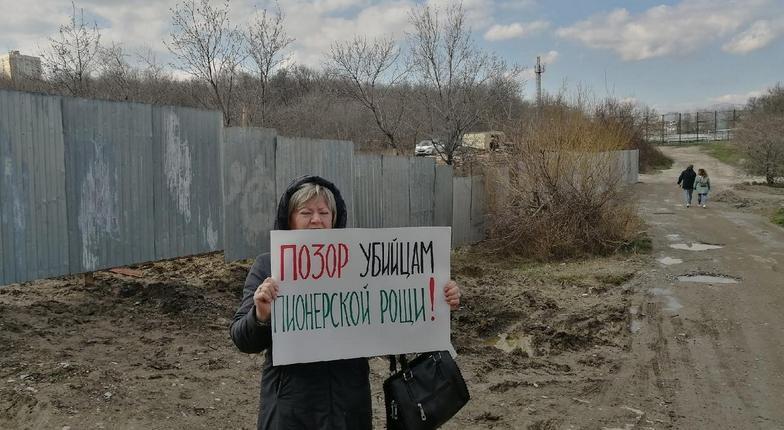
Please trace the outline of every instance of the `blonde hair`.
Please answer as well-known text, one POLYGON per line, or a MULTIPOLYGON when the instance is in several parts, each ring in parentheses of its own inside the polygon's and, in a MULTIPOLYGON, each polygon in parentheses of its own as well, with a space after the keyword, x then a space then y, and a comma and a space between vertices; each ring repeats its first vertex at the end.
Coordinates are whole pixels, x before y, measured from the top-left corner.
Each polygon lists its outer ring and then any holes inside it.
POLYGON ((321 185, 311 182, 307 182, 299 187, 289 200, 288 209, 288 217, 291 219, 292 214, 314 198, 319 197, 323 199, 332 213, 332 227, 334 227, 337 218, 335 198, 331 190, 321 185))

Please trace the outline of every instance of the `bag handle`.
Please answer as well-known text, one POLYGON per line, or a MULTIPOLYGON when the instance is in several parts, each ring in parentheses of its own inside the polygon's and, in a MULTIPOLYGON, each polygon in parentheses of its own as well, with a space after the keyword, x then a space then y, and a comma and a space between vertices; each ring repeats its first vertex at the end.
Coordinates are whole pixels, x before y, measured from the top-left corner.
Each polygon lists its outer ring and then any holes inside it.
POLYGON ((388 357, 390 364, 389 371, 390 369, 390 375, 397 372, 397 361, 400 360, 401 370, 406 370, 409 368, 409 364, 407 358, 405 354, 398 355, 400 356, 393 355, 389 355, 388 357))

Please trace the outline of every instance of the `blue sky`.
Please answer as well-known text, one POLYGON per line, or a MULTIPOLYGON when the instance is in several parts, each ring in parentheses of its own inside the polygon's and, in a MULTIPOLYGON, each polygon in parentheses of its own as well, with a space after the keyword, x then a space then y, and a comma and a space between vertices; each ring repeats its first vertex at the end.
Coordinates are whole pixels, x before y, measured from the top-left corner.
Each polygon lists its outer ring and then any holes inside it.
MULTIPOLYGON (((531 99, 535 86, 530 68, 539 54, 547 61, 544 89, 553 93, 563 87, 572 92, 579 86, 588 88, 596 98, 611 95, 621 99, 633 99, 652 106, 663 112, 739 104, 784 79, 784 0, 674 0, 670 1, 572 0, 464 0, 463 5, 472 28, 475 41, 485 49, 495 51, 510 62, 526 67, 526 97, 531 99)), ((391 36, 402 39, 409 28, 408 12, 423 2, 411 0, 278 0, 286 15, 289 35, 296 39, 290 55, 293 61, 318 68, 331 42, 362 34, 370 37, 391 36)), ((129 50, 152 49, 164 63, 168 55, 162 41, 168 37, 170 12, 177 0, 83 0, 76 3, 100 26, 103 42, 121 43, 129 50)), ((71 7, 70 2, 59 0, 38 0, 34 2, 0 0, 0 53, 14 48, 33 55, 47 45, 47 36, 56 34, 58 25, 66 21, 71 7)), ((243 25, 257 8, 269 7, 270 2, 262 0, 231 0, 232 18, 236 24, 243 25)), ((427 0, 438 8, 450 0, 427 0)))

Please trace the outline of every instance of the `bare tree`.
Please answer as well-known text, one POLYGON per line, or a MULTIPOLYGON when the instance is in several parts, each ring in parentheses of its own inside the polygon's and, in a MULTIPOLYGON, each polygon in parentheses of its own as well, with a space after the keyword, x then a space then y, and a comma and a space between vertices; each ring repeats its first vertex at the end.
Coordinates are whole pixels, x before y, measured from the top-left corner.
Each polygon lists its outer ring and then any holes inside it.
POLYGON ((138 85, 138 80, 137 71, 132 67, 128 61, 129 55, 121 44, 112 43, 111 46, 101 48, 99 54, 98 68, 100 75, 100 82, 104 88, 104 97, 122 100, 130 100, 135 99, 135 90, 138 85))
POLYGON ((258 78, 258 88, 257 92, 260 116, 258 123, 263 126, 267 118, 269 101, 268 92, 270 78, 275 71, 285 66, 289 57, 285 53, 287 48, 295 41, 287 36, 284 24, 285 17, 278 3, 276 1, 275 10, 270 15, 265 8, 260 14, 257 13, 245 32, 246 50, 247 54, 253 61, 258 78))
POLYGON ((100 33, 95 22, 90 26, 85 22, 84 10, 80 8, 77 13, 77 6, 72 1, 72 13, 68 23, 60 26, 58 36, 49 38, 49 49, 41 53, 42 61, 51 80, 58 86, 69 94, 80 96, 86 93, 89 79, 96 68, 100 47, 100 33))
POLYGON ((234 86, 238 68, 243 59, 243 38, 241 32, 231 25, 229 18, 229 1, 227 0, 220 6, 213 7, 208 0, 184 0, 172 9, 172 31, 167 47, 175 57, 180 68, 199 80, 209 85, 215 105, 222 111, 225 125, 231 125, 231 114, 233 106, 234 86))
POLYGON ((398 134, 403 123, 406 106, 406 90, 400 86, 405 79, 408 71, 399 61, 401 52, 392 38, 369 40, 359 35, 350 41, 333 43, 326 63, 330 75, 338 80, 340 93, 356 101, 372 113, 376 125, 386 139, 386 144, 399 154, 403 152, 398 134))
POLYGON ((498 100, 495 89, 502 89, 518 78, 521 69, 514 67, 510 68, 496 55, 484 52, 476 47, 471 37, 471 31, 467 24, 465 13, 461 4, 450 4, 444 11, 424 5, 412 11, 410 17, 414 30, 409 36, 411 51, 410 62, 419 84, 417 92, 420 101, 427 110, 426 125, 433 137, 440 141, 444 148, 436 147, 443 159, 449 164, 453 164, 455 151, 462 145, 462 138, 478 121, 483 111, 498 100))
POLYGON ((744 167, 750 173, 764 176, 768 184, 774 184, 784 178, 784 115, 774 113, 760 112, 755 114, 751 114, 743 120, 736 133, 736 138, 746 156, 744 167))
POLYGON ((734 135, 746 156, 744 167, 750 173, 764 176, 768 184, 773 184, 784 179, 784 87, 778 83, 761 96, 749 98, 746 107, 746 113, 734 135))

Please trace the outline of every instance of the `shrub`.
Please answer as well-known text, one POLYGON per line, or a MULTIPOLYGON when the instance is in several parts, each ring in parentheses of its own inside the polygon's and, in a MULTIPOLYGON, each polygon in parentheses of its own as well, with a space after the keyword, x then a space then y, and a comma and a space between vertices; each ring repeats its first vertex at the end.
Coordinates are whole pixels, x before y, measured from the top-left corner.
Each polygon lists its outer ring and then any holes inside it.
POLYGON ((771 217, 771 221, 775 224, 784 227, 784 208, 778 208, 771 217))
POLYGON ((784 88, 780 83, 768 90, 766 94, 749 100, 747 104, 747 117, 743 119, 736 133, 736 138, 746 156, 744 166, 748 173, 764 176, 768 184, 772 185, 781 181, 784 176, 784 88))
POLYGON ((629 193, 622 184, 617 155, 609 151, 628 148, 631 138, 628 128, 615 122, 608 122, 586 114, 581 110, 558 102, 545 107, 537 120, 530 123, 523 132, 513 138, 513 146, 509 156, 509 178, 504 199, 495 199, 490 228, 490 245, 498 250, 541 260, 566 258, 588 254, 607 254, 626 248, 633 248, 642 235, 642 223, 637 214, 629 193))

